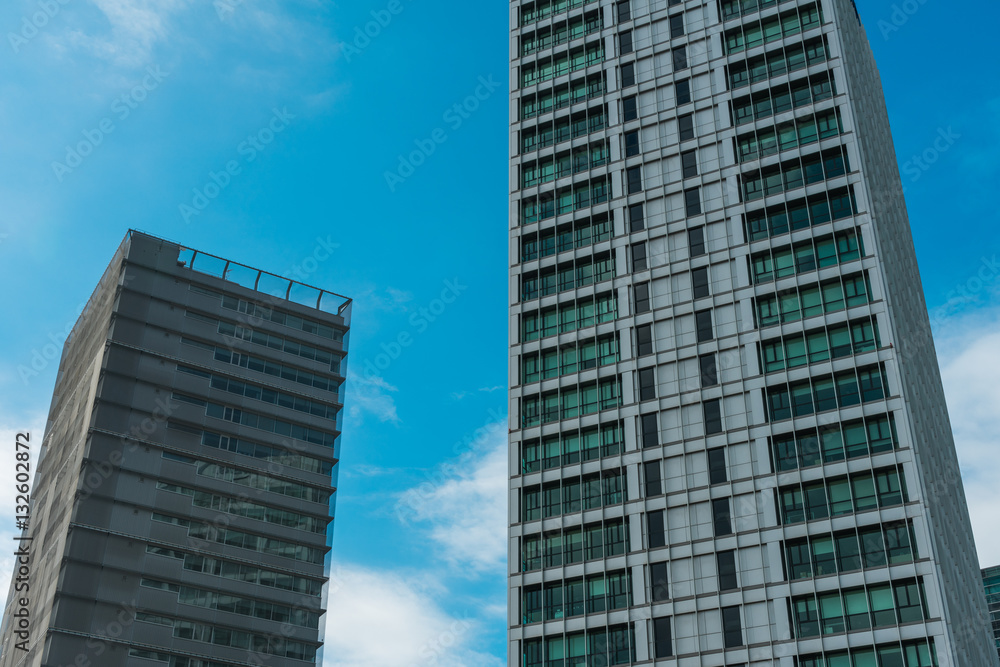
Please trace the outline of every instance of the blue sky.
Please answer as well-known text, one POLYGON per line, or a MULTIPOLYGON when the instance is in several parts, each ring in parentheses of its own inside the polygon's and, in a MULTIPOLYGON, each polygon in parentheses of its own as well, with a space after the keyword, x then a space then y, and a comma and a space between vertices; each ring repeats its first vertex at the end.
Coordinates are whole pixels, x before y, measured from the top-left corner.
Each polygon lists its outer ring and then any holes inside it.
MULTIPOLYGON (((125 232, 133 227, 278 273, 298 271, 309 282, 355 298, 350 390, 335 538, 335 573, 326 665, 501 664, 505 650, 504 537, 507 244, 507 4, 372 0, 336 3, 313 0, 9 0, 0 6, 0 253, 6 278, 0 297, 6 325, 0 332, 0 430, 42 429, 56 370, 49 345, 61 341, 125 232), (396 641, 387 644, 371 626, 375 619, 391 625, 396 641), (376 36, 359 40, 359 30, 380 17, 376 36)), ((977 528, 1000 499, 987 482, 995 442, 1000 308, 997 272, 984 272, 1000 246, 995 204, 1000 103, 993 46, 999 6, 980 0, 957 7, 943 0, 858 0, 882 72, 928 303, 932 310, 977 528)), ((1000 541, 981 532, 983 561, 1000 562, 1000 541)))

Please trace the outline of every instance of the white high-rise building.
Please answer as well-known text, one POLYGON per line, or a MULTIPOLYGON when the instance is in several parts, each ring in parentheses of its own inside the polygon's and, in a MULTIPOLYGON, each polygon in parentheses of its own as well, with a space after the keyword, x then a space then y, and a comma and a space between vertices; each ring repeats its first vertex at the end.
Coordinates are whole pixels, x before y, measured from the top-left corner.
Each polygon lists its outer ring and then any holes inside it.
POLYGON ((997 667, 977 559, 879 78, 858 14, 850 0, 515 0, 511 5, 510 376, 511 380, 509 664, 525 667, 629 665, 832 667, 997 667))

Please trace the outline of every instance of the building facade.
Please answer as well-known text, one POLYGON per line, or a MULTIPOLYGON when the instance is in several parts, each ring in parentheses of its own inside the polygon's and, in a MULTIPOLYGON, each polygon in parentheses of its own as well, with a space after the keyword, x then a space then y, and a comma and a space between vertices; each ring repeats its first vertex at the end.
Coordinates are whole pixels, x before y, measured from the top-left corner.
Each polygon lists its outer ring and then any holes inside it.
POLYGON ((1000 655, 1000 566, 982 570, 983 579, 987 600, 991 630, 995 639, 998 655, 1000 655))
POLYGON ((233 667, 251 664, 313 665, 320 664, 351 303, 349 299, 133 231, 125 238, 65 344, 33 487, 29 529, 23 534, 30 549, 30 590, 10 593, 5 611, 0 666, 11 667, 80 665, 174 667, 233 667), (27 598, 27 631, 19 622, 20 598, 27 598))
POLYGON ((522 666, 655 664, 809 667, 997 667, 997 657, 985 629, 979 568, 877 68, 852 0, 515 0, 510 4, 511 42, 509 664, 522 666))

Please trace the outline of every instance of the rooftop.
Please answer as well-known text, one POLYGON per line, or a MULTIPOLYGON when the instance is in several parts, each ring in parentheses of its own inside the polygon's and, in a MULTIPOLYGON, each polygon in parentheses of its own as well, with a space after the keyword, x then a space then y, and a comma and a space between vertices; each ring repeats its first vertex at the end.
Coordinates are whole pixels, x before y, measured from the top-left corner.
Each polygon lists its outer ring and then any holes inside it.
POLYGON ((219 257, 205 252, 189 248, 181 244, 138 230, 130 229, 127 236, 139 235, 178 246, 179 252, 177 261, 179 265, 201 273, 225 280, 258 292, 331 314, 342 315, 352 302, 350 298, 282 276, 219 257))

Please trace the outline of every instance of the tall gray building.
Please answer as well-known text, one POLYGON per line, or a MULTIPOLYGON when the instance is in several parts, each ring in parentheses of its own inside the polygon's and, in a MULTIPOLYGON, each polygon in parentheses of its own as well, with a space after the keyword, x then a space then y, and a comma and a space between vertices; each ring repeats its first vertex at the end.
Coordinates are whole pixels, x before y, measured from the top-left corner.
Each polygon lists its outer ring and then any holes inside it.
POLYGON ((346 352, 352 302, 346 298, 133 231, 123 241, 65 345, 34 482, 28 531, 30 590, 11 591, 4 614, 1 667, 64 666, 232 667, 252 664, 319 665, 340 438, 346 352))
POLYGON ((989 621, 992 632, 995 638, 995 642, 998 654, 1000 656, 1000 566, 988 568, 982 570, 982 574, 989 613, 989 621))
POLYGON ((812 667, 996 667, 976 554, 877 68, 851 0, 514 0, 511 5, 510 404, 509 665, 643 665, 812 667))

